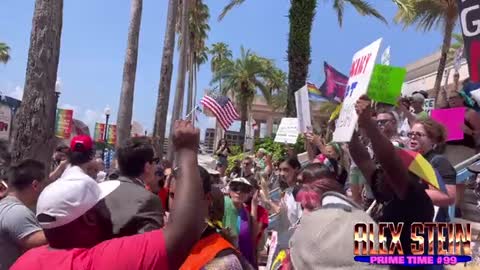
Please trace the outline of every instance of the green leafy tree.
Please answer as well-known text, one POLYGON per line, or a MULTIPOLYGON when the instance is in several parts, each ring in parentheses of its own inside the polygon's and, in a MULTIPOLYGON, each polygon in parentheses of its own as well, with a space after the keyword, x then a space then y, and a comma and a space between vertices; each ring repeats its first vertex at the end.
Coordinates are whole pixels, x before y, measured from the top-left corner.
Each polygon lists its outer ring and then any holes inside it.
MULTIPOLYGON (((293 93, 305 85, 308 75, 308 68, 311 61, 311 55, 310 37, 317 4, 317 0, 291 0, 289 15, 290 27, 288 42, 287 57, 289 63, 288 82, 288 91, 286 109, 286 115, 291 117, 296 116, 295 97, 293 93)), ((361 16, 372 16, 386 23, 385 18, 370 4, 364 0, 330 0, 333 8, 337 14, 338 22, 342 26, 344 10, 346 4, 352 5, 361 16)), ((232 0, 223 8, 218 20, 222 20, 229 11, 245 2, 245 0, 232 0)))
POLYGON ((443 39, 441 51, 441 56, 439 61, 435 83, 432 96, 436 98, 436 105, 437 107, 444 102, 439 97, 442 80, 447 63, 448 55, 451 45, 452 36, 458 17, 458 9, 457 0, 394 0, 399 6, 398 11, 395 17, 395 22, 402 24, 406 27, 416 25, 418 30, 427 31, 434 29, 441 29, 443 34, 443 39))

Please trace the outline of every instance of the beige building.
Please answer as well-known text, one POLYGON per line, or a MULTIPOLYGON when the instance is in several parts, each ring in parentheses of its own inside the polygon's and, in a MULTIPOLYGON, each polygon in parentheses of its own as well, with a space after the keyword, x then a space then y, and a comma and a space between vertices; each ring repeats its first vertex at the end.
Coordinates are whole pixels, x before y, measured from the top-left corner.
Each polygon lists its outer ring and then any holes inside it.
MULTIPOLYGON (((411 95, 412 92, 422 90, 429 91, 433 90, 435 82, 439 60, 440 60, 441 52, 439 51, 435 53, 418 60, 410 64, 406 65, 407 73, 404 85, 401 93, 405 96, 411 95)), ((453 64, 451 64, 446 67, 445 73, 443 77, 442 86, 445 86, 446 81, 448 84, 447 90, 454 91, 454 75, 453 64)), ((462 59, 459 71, 460 79, 459 77, 460 87, 463 80, 469 77, 469 73, 467 63, 465 59, 462 59)))

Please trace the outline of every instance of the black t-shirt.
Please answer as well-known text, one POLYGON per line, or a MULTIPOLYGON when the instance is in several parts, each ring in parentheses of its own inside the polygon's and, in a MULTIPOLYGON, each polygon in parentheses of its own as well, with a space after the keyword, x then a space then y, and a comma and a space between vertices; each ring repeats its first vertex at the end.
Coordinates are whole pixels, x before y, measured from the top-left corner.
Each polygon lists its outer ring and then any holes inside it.
MULTIPOLYGON (((396 224, 400 222, 404 223, 403 229, 400 238, 402 245, 404 255, 412 255, 411 250, 411 232, 410 228, 412 223, 417 222, 432 222, 434 214, 433 203, 426 193, 424 188, 412 174, 410 177, 406 197, 402 200, 396 196, 388 185, 384 180, 385 177, 381 168, 378 168, 372 179, 372 190, 375 198, 379 204, 379 209, 376 213, 372 213, 374 219, 378 222, 392 222, 396 224)), ((387 234, 387 245, 389 245, 391 240, 391 235, 387 234)))
MULTIPOLYGON (((456 185, 456 172, 454 168, 448 159, 442 155, 437 154, 431 151, 423 156, 431 163, 431 164, 441 177, 445 185, 456 185)), ((440 207, 435 221, 442 222, 447 222, 451 220, 449 220, 448 207, 440 207)), ((427 184, 426 186, 427 190, 428 188, 427 184)))

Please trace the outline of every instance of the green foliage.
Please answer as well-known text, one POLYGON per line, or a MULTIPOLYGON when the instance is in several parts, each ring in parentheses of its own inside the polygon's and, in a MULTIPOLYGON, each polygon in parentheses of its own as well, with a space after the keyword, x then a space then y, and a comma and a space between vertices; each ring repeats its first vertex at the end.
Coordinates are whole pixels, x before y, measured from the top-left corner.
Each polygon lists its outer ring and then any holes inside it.
POLYGON ((231 151, 231 154, 229 155, 234 156, 242 153, 242 149, 241 146, 236 145, 234 146, 229 147, 231 151))
POLYGON ((268 137, 261 139, 256 139, 254 148, 256 153, 260 148, 266 149, 265 150, 271 154, 272 154, 273 160, 277 160, 284 157, 286 153, 286 148, 285 150, 284 144, 274 142, 274 136, 272 137, 268 137))

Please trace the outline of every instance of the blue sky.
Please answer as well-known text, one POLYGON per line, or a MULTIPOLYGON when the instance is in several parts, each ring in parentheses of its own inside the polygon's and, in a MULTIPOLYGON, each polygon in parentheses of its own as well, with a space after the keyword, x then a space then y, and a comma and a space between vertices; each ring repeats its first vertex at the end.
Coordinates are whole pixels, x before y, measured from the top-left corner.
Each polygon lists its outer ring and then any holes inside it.
MULTIPOLYGON (((61 107, 74 109, 74 117, 85 121, 91 128, 95 121, 102 121, 104 108, 108 105, 112 108, 112 117, 114 121, 118 107, 130 11, 130 0, 85 0, 81 1, 65 0, 64 5, 64 17, 59 70, 58 74, 63 88, 59 103, 61 107)), ((391 45, 391 65, 402 66, 436 51, 441 43, 440 31, 418 32, 413 28, 405 30, 400 26, 390 23, 386 25, 375 19, 357 15, 354 9, 349 6, 345 12, 343 28, 339 27, 330 2, 319 0, 311 38, 312 52, 312 61, 309 72, 309 80, 319 85, 323 80, 323 61, 326 61, 344 73, 348 73, 353 54, 359 49, 380 37, 384 38, 382 49, 391 45)), ((286 54, 289 25, 287 18, 290 0, 248 0, 240 7, 234 10, 220 23, 216 20, 227 0, 204 0, 210 8, 211 17, 208 43, 223 42, 229 44, 234 56, 238 56, 242 45, 265 57, 272 58, 281 69, 288 71, 286 54)), ((141 122, 150 133, 153 127, 167 10, 167 0, 144 0, 134 104, 134 120, 141 122)), ((13 96, 21 95, 23 88, 34 4, 34 0, 2 0, 0 8, 6 16, 0 16, 0 41, 5 42, 11 47, 11 61, 6 65, 0 65, 0 91, 13 96)), ((204 90, 210 86, 211 75, 209 63, 202 66, 198 78, 198 91, 197 100, 201 99, 204 90)), ((389 0, 370 0, 389 21, 393 18, 396 8, 389 0)), ((214 120, 200 115, 200 125, 202 129, 214 126, 214 120)), ((177 54, 174 60, 173 90, 176 84, 177 54)), ((169 112, 171 112, 174 95, 172 91, 169 112)))

